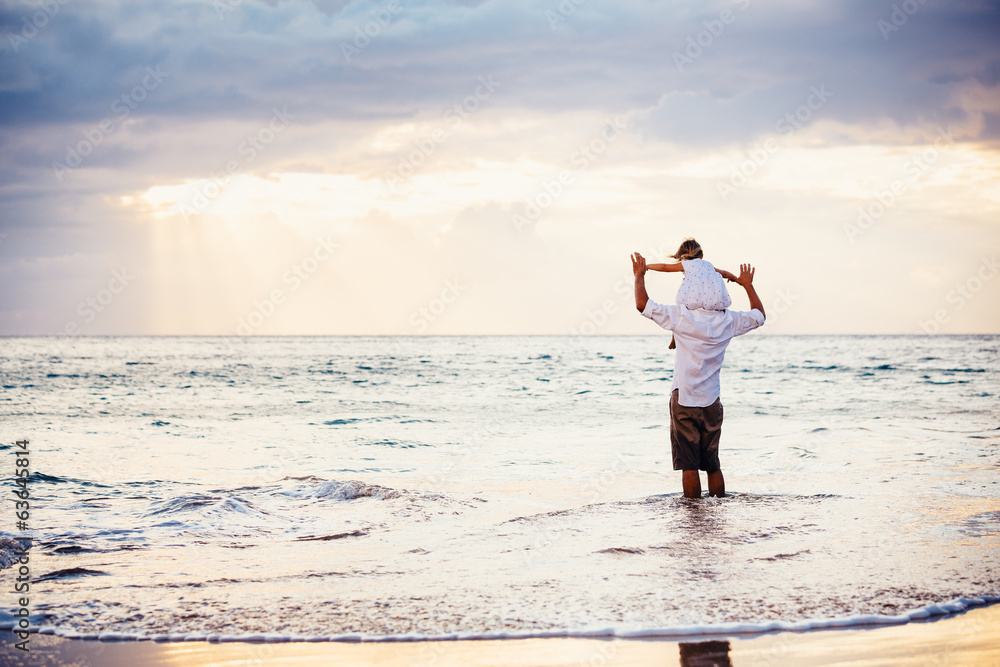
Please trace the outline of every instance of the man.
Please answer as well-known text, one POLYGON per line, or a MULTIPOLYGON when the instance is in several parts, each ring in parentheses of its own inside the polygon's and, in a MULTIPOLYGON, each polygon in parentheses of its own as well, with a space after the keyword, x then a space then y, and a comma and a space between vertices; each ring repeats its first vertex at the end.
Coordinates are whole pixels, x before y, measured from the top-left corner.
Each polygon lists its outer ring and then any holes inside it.
POLYGON ((764 308, 752 284, 755 269, 748 264, 742 264, 736 282, 745 289, 752 309, 748 312, 731 311, 690 310, 682 306, 659 304, 649 299, 645 286, 646 260, 638 253, 633 253, 632 260, 635 283, 635 301, 637 310, 664 328, 673 332, 676 343, 675 367, 670 402, 670 435, 674 470, 682 470, 683 494, 689 498, 701 498, 701 485, 699 469, 707 471, 709 495, 725 497, 725 485, 718 454, 723 417, 719 377, 726 349, 731 339, 763 325, 765 319, 764 308))

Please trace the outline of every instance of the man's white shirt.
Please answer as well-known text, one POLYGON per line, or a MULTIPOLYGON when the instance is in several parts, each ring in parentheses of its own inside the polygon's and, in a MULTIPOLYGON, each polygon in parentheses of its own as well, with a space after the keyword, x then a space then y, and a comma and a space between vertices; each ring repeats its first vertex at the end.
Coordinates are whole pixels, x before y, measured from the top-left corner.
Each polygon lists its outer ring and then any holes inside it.
POLYGON ((679 389, 679 404, 690 407, 706 407, 714 403, 720 396, 720 373, 727 347, 732 338, 746 333, 762 325, 765 319, 760 310, 742 311, 726 311, 691 310, 683 306, 659 304, 649 299, 642 314, 665 329, 673 331, 676 344, 675 370, 671 390, 679 389))

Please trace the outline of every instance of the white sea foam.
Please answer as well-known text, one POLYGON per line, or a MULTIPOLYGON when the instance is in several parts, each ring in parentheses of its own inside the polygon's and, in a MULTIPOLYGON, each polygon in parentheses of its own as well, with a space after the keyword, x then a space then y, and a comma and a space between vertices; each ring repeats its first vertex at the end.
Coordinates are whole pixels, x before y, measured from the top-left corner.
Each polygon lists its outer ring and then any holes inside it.
MULTIPOLYGON (((932 604, 898 615, 867 614, 850 617, 796 621, 774 621, 689 625, 670 627, 646 628, 625 625, 521 632, 458 632, 434 635, 415 633, 388 635, 349 633, 337 635, 312 635, 276 633, 248 633, 232 635, 196 633, 151 634, 111 632, 89 633, 63 629, 45 624, 35 630, 40 634, 51 634, 72 639, 108 641, 132 641, 145 640, 162 642, 198 641, 267 643, 290 642, 397 642, 548 638, 619 638, 628 639, 655 638, 670 639, 674 638, 747 636, 786 632, 801 632, 897 625, 957 615, 973 608, 1000 603, 1000 596, 969 597, 958 598, 944 603, 932 604)), ((10 629, 16 625, 16 618, 0 610, 0 630, 10 629)))

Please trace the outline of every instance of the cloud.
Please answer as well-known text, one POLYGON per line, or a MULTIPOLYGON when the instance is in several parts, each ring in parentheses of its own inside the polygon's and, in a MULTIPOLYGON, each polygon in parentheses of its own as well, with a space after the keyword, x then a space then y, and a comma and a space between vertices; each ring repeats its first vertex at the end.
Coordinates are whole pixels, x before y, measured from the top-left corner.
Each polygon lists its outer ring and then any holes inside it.
MULTIPOLYGON (((947 235, 958 228, 976 248, 997 245, 989 214, 995 207, 996 140, 1000 131, 1000 3, 974 0, 940 3, 790 1, 560 3, 556 0, 408 1, 326 0, 257 0, 173 3, 72 0, 28 30, 38 4, 0 2, 0 234, 6 281, 0 293, 0 331, 47 332, 67 318, 65 311, 105 283, 116 261, 142 272, 104 324, 138 332, 169 332, 229 333, 322 233, 343 234, 344 249, 260 329, 272 332, 396 332, 455 275, 471 290, 435 324, 435 331, 565 332, 595 308, 591 295, 614 294, 623 253, 700 234, 732 262, 741 246, 775 266, 809 238, 825 238, 814 259, 790 262, 794 267, 836 266, 847 245, 842 227, 949 126, 958 146, 934 164, 860 241, 864 257, 891 254, 898 273, 937 244, 953 264, 961 261, 962 245, 947 235), (510 218, 567 169, 575 179, 537 221, 519 233, 510 218), (750 158, 748 151, 769 137, 779 144, 731 199, 721 200, 717 187, 750 158), (627 129, 583 170, 571 160, 613 118, 627 129), (186 220, 172 209, 221 177, 226 181, 205 208, 186 220), (413 168, 400 193, 392 193, 386 181, 403 163, 413 168), (39 277, 37 266, 61 265, 68 273, 62 282, 39 277), (266 133, 277 109, 293 117, 281 132, 266 133), (475 97, 483 77, 501 84, 489 96, 475 97), (373 260, 391 267, 362 281, 373 260), (129 318, 130 299, 150 305, 129 318), (375 288, 392 299, 375 303, 367 291, 375 288), (781 235, 773 249, 755 235, 781 235), (77 254, 103 261, 64 262, 77 254), (432 150, 420 149, 439 130, 432 150), (915 10, 892 17, 902 4, 915 10)), ((801 305, 784 319, 806 331, 825 326, 823 315, 801 305)), ((889 330, 903 315, 871 313, 865 325, 889 330)), ((998 327, 997 316, 962 314, 969 327, 998 327)), ((633 331, 625 305, 605 331, 633 331)), ((772 291, 799 282, 775 278, 772 291)), ((822 299, 843 298, 809 286, 822 299)), ((919 309, 915 294, 900 301, 919 309)))
MULTIPOLYGON (((90 3, 82 1, 66 4, 38 35, 13 53, 9 43, 2 54, 7 66, 0 89, 0 121, 18 125, 94 122, 106 114, 111 102, 137 83, 147 66, 160 66, 173 77, 135 117, 160 116, 182 119, 247 119, 274 103, 295 106, 309 124, 331 119, 405 118, 461 95, 469 80, 489 72, 510 83, 509 93, 500 104, 549 112, 586 107, 612 113, 648 107, 668 97, 662 136, 670 140, 685 140, 678 128, 687 123, 704 142, 714 126, 725 139, 763 131, 812 84, 825 83, 839 92, 837 102, 826 112, 844 123, 892 119, 899 124, 953 121, 961 111, 951 93, 960 86, 996 87, 1000 50, 994 37, 1000 24, 1000 7, 987 1, 924 5, 886 41, 879 34, 876 20, 892 15, 891 3, 850 2, 828 7, 807 3, 712 2, 695 4, 624 2, 609 7, 587 2, 552 30, 545 12, 559 11, 557 2, 402 2, 398 13, 385 13, 384 3, 241 2, 220 19, 211 3, 90 3), (374 25, 358 55, 349 64, 342 49, 374 25), (678 70, 676 55, 692 60, 678 70), (729 12, 731 23, 721 23, 722 12, 729 12)), ((31 14, 27 6, 7 3, 3 20, 10 30, 31 14)))

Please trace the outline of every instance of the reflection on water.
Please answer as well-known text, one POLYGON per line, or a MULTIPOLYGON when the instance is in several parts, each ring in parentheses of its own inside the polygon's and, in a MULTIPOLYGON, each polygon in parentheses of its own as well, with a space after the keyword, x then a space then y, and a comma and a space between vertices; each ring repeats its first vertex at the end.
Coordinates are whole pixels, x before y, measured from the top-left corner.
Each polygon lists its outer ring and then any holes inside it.
POLYGON ((679 643, 680 663, 681 667, 732 667, 730 656, 730 641, 707 641, 706 642, 684 643, 679 643))

